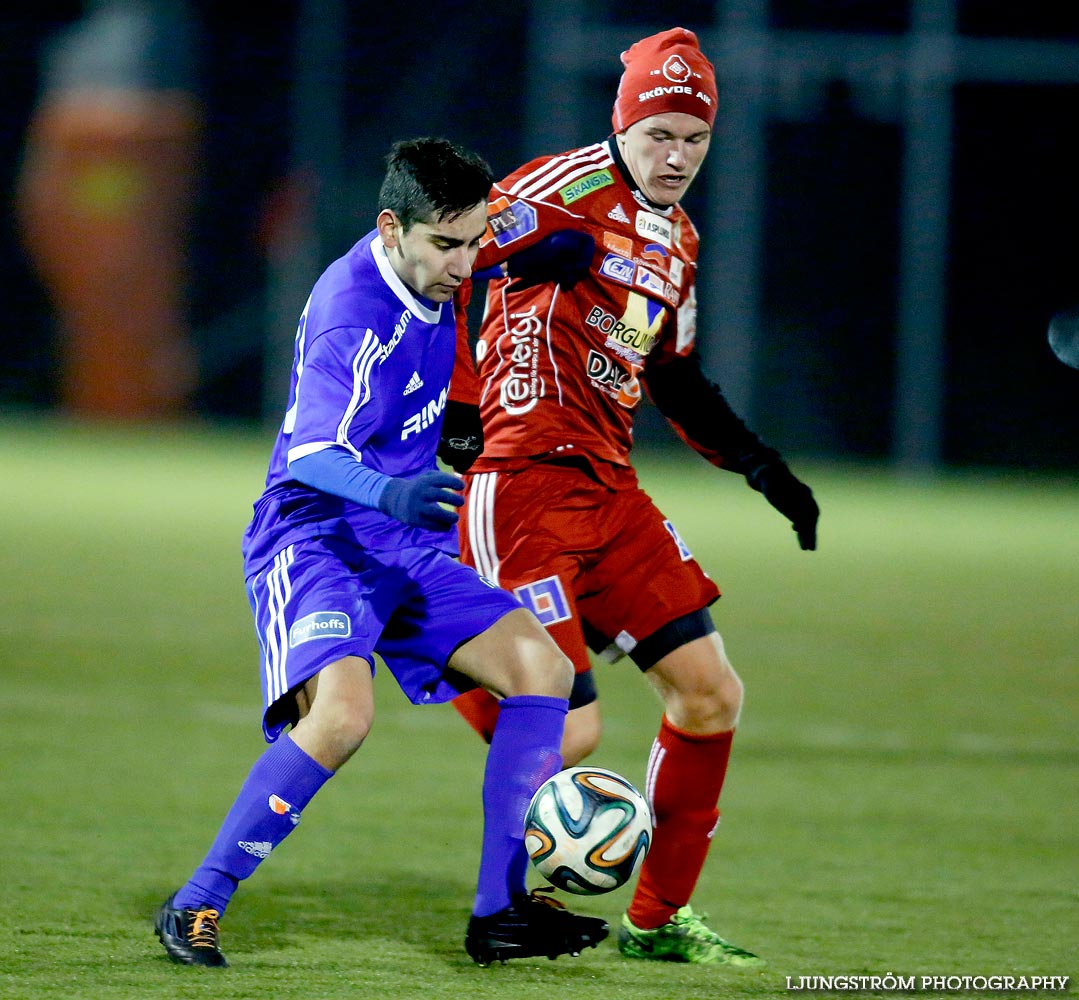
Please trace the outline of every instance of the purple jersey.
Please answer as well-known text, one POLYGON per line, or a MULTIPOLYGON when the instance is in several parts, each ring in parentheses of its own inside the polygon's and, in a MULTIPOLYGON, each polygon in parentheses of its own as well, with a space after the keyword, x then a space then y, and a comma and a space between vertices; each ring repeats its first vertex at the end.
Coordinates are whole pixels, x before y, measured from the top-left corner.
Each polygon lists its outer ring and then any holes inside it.
POLYGON ((299 538, 329 535, 345 538, 373 551, 421 545, 457 554, 457 532, 414 528, 378 511, 308 487, 290 476, 288 462, 331 447, 345 448, 367 467, 390 476, 410 478, 436 468, 436 453, 455 355, 456 334, 453 304, 427 301, 408 288, 394 272, 376 230, 371 232, 325 270, 314 286, 298 325, 287 410, 271 456, 265 487, 243 539, 246 576, 260 569, 281 549, 299 538))

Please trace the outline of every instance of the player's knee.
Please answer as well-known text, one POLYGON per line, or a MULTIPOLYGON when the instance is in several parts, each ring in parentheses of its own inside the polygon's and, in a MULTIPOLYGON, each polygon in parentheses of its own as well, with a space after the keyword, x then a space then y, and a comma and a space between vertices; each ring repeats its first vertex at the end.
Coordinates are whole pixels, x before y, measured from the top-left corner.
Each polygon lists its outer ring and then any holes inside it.
POLYGON ((573 689, 573 663, 552 640, 550 648, 545 650, 540 671, 535 677, 535 683, 539 686, 550 686, 550 690, 542 693, 554 695, 559 698, 569 699, 570 693, 573 689))
POLYGON ((530 630, 526 630, 520 637, 516 647, 517 654, 511 667, 510 689, 506 694, 536 694, 569 698, 574 680, 574 666, 542 626, 537 623, 530 630))
POLYGON ((699 732, 717 732, 735 728, 738 722, 744 697, 744 687, 736 673, 729 666, 715 676, 680 693, 681 709, 687 728, 699 732))
POLYGON ((675 725, 689 731, 704 734, 734 729, 738 723, 744 697, 744 688, 740 679, 724 656, 719 662, 704 670, 669 672, 662 690, 667 715, 675 725))
POLYGON ((374 705, 370 692, 370 672, 362 660, 360 670, 348 661, 340 661, 323 671, 315 685, 309 687, 311 697, 293 731, 293 739, 310 755, 325 766, 335 770, 344 764, 363 743, 373 723, 374 705))

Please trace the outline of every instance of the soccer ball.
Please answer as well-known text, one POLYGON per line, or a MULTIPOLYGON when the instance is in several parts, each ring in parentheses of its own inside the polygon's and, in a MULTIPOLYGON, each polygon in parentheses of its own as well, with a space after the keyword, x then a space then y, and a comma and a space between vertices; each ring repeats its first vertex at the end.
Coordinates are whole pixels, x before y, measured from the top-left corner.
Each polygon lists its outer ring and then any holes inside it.
POLYGON ((558 888, 581 895, 602 894, 621 887, 637 873, 651 844, 652 828, 650 809, 644 797, 628 780, 616 773, 599 767, 579 766, 563 770, 540 786, 532 799, 526 814, 525 831, 526 848, 533 864, 542 876, 558 888))

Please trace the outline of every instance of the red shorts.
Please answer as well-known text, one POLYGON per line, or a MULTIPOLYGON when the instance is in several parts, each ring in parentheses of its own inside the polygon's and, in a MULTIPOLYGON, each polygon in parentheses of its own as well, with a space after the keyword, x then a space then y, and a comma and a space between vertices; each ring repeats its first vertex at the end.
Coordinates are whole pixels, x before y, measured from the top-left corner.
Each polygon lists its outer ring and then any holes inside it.
POLYGON ((626 469, 616 490, 601 485, 577 467, 537 463, 521 470, 466 474, 466 504, 460 521, 462 561, 474 566, 485 578, 512 592, 535 613, 579 672, 589 669, 588 645, 613 660, 673 620, 711 605, 721 592, 699 566, 673 526, 641 488, 632 469, 626 469))

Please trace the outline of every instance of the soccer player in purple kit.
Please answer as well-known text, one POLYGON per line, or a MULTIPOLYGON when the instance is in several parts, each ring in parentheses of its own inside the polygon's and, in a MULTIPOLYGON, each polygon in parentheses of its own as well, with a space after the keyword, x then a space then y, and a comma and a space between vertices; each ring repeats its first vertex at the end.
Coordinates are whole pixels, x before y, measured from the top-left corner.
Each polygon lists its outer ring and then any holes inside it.
POLYGON ((524 812, 535 789, 562 766, 559 753, 573 669, 532 613, 456 559, 460 478, 438 469, 435 461, 457 339, 453 299, 469 276, 485 226, 492 175, 485 161, 439 138, 396 143, 388 158, 376 227, 317 280, 298 325, 288 407, 243 546, 246 582, 260 646, 267 749, 255 763, 202 863, 158 911, 154 928, 171 960, 184 964, 225 967, 217 925, 236 889, 295 827, 307 803, 362 744, 373 722, 373 654, 378 652, 412 703, 440 703, 477 684, 504 697, 482 782, 484 823, 477 891, 464 945, 480 965, 507 958, 578 953, 608 936, 604 920, 575 914, 545 896, 526 893, 527 856, 523 842, 524 812))

